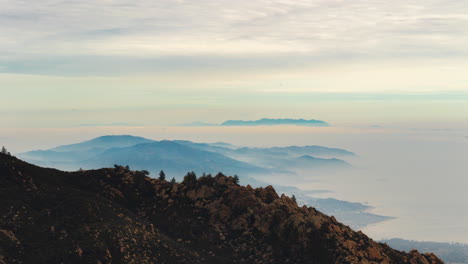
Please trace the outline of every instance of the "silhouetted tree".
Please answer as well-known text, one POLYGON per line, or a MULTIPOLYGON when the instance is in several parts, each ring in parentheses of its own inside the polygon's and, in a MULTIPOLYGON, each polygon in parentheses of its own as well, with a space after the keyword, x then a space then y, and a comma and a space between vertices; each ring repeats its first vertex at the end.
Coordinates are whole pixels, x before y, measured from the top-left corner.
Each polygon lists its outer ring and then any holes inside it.
POLYGON ((174 177, 173 177, 171 181, 169 182, 172 184, 176 183, 176 181, 174 177))
POLYGON ((234 175, 233 178, 234 178, 234 182, 237 184, 239 184, 239 176, 238 175, 234 175))
POLYGON ((296 202, 296 198, 295 195, 291 195, 293 196, 291 197, 294 202, 296 202))
POLYGON ((196 181, 197 183, 197 178, 195 172, 191 171, 193 172, 186 173, 188 174, 185 177, 184 175, 183 183, 190 186, 191 185, 195 185, 196 181))
POLYGON ((161 180, 165 180, 166 176, 163 170, 161 170, 159 174, 159 179, 161 180))
POLYGON ((7 148, 3 146, 1 150, 1 153, 5 154, 9 156, 11 156, 11 153, 6 149, 7 148))
POLYGON ((125 168, 128 172, 130 169, 129 165, 126 165, 125 168))
POLYGON ((142 170, 141 172, 145 175, 147 176, 151 173, 150 172, 146 170, 142 170))

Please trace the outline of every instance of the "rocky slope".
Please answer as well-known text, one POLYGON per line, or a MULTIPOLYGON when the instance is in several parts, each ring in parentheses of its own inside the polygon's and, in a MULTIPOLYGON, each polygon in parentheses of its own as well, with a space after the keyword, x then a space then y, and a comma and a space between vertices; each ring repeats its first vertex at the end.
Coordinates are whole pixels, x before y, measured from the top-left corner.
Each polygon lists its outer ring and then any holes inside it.
POLYGON ((234 178, 221 175, 197 178, 189 173, 181 183, 173 183, 163 180, 149 178, 142 172, 129 170, 123 167, 87 171, 67 172, 37 167, 0 153, 0 263, 214 263, 391 263, 432 264, 443 263, 436 256, 413 251, 406 253, 394 250, 384 244, 376 243, 361 232, 356 232, 310 207, 298 207, 295 201, 283 195, 279 197, 272 187, 254 189, 238 185, 234 178))

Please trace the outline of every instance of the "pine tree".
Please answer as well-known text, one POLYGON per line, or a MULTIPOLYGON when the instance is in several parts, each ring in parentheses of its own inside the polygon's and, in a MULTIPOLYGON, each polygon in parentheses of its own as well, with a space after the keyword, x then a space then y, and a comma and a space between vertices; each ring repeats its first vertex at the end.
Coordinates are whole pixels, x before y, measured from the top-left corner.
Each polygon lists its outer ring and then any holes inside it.
POLYGON ((184 177, 183 182, 185 184, 190 186, 195 185, 197 181, 197 177, 195 173, 195 172, 191 171, 193 172, 186 173, 188 174, 184 177))
POLYGON ((292 195, 292 199, 295 203, 296 202, 296 198, 295 195, 292 195))
POLYGON ((175 178, 174 179, 174 176, 170 182, 171 184, 175 184, 176 182, 175 178))
POLYGON ((238 175, 234 175, 233 179, 234 177, 234 182, 237 184, 239 184, 239 179, 238 175))
POLYGON ((163 170, 161 170, 159 174, 159 179, 161 180, 165 180, 166 176, 163 170))
POLYGON ((5 154, 9 154, 8 153, 7 149, 3 146, 1 150, 1 153, 5 154))

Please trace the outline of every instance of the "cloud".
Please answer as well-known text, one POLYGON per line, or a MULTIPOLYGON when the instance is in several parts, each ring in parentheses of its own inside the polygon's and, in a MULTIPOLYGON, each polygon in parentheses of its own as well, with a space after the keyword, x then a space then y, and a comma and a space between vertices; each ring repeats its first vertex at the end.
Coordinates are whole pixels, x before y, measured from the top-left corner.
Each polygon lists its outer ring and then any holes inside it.
MULTIPOLYGON (((418 0, 414 1, 368 1, 364 0, 348 1, 333 0, 293 1, 280 0, 232 1, 207 0, 191 1, 148 0, 136 1, 118 0, 96 1, 67 1, 53 0, 25 1, 1 0, 0 23, 1 27, 0 40, 0 66, 3 72, 21 72, 36 73, 41 71, 62 74, 70 64, 87 66, 102 63, 104 68, 113 66, 115 61, 121 62, 142 60, 170 62, 175 68, 187 65, 187 60, 213 62, 205 66, 219 67, 236 61, 237 56, 250 58, 240 64, 265 67, 269 58, 280 63, 275 67, 285 67, 280 64, 295 60, 298 65, 318 63, 324 60, 349 59, 367 60, 414 56, 422 57, 468 56, 468 3, 461 1, 418 0)), ((116 71, 131 71, 132 65, 116 71)), ((187 67, 200 67, 196 62, 187 67)))

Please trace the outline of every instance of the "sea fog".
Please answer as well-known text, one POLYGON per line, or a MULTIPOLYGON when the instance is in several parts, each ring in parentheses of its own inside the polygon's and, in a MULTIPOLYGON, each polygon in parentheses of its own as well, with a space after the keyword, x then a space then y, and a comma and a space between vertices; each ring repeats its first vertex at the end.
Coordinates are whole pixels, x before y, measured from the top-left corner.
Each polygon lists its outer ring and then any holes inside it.
MULTIPOLYGON (((354 135, 338 145, 352 150, 360 156, 350 161, 357 169, 331 174, 314 176, 309 183, 298 184, 301 188, 324 189, 332 191, 323 195, 341 199, 365 203, 375 207, 372 212, 383 215, 396 217, 396 219, 373 225, 363 229, 365 233, 376 239, 381 239, 398 237, 413 240, 468 243, 468 161, 468 140, 461 134, 445 131, 433 132, 424 132, 419 131, 406 133, 386 133, 362 135, 354 135)), ((304 177, 306 182, 309 178, 305 172, 304 177)))
POLYGON ((300 145, 317 145, 341 148, 357 153, 357 157, 345 158, 355 168, 335 173, 327 172, 302 171, 297 177, 272 176, 269 181, 279 184, 295 186, 307 190, 327 190, 328 192, 314 192, 315 197, 330 197, 348 201, 364 203, 374 207, 372 212, 396 218, 367 227, 363 231, 374 239, 382 239, 395 237, 413 240, 468 243, 468 148, 468 127, 457 124, 445 124, 442 129, 440 124, 403 124, 398 125, 349 126, 320 128, 284 126, 278 127, 96 127, 56 128, 31 130, 27 129, 1 129, 0 138, 13 154, 36 149, 44 149, 77 142, 108 134, 129 134, 157 140, 166 139, 182 139, 197 142, 226 142, 241 146, 256 146, 260 147, 300 145))

